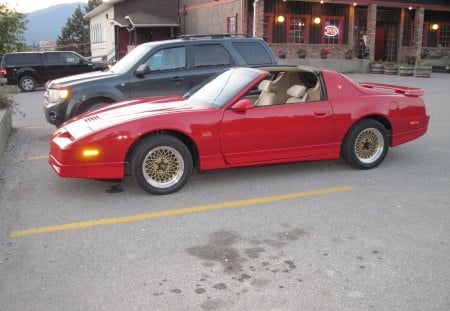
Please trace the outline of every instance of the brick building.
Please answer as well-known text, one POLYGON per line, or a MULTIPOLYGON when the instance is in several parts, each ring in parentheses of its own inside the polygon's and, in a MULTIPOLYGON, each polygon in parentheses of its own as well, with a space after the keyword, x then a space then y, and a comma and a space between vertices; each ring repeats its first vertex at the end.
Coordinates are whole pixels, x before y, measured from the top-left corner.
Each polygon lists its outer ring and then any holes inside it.
POLYGON ((319 58, 321 48, 330 52, 329 58, 343 58, 347 56, 377 60, 399 61, 410 55, 418 59, 425 57, 450 57, 450 3, 446 0, 428 0, 380 1, 372 0, 354 1, 338 0, 310 1, 286 0, 180 0, 179 8, 180 22, 179 34, 196 33, 223 33, 227 32, 246 33, 253 33, 258 37, 263 37, 275 51, 282 49, 290 50, 289 57, 297 57, 297 50, 301 48, 305 49, 309 58, 319 58))
POLYGON ((165 39, 175 36, 187 34, 226 33, 248 33, 265 39, 276 52, 281 49, 289 51, 288 57, 297 57, 297 52, 300 48, 306 50, 308 58, 320 58, 320 50, 325 50, 329 52, 328 58, 341 58, 348 57, 375 60, 401 61, 407 57, 420 59, 426 56, 431 58, 450 57, 450 2, 446 0, 407 0, 393 1, 371 0, 352 1, 348 0, 312 0, 308 1, 292 0, 167 0, 163 1, 151 0, 106 0, 99 6, 85 16, 90 19, 92 56, 96 58, 119 59, 132 47, 143 42, 165 39))

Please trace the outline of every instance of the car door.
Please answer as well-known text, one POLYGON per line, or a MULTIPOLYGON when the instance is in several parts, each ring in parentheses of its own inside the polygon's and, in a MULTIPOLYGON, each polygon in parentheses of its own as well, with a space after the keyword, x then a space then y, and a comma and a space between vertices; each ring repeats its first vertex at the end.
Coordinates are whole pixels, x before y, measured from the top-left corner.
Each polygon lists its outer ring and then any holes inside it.
POLYGON ((87 72, 91 71, 92 65, 92 63, 83 58, 76 54, 71 52, 64 52, 63 59, 65 63, 65 72, 64 76, 73 75, 87 72))
POLYGON ((52 80, 70 74, 66 74, 66 62, 63 53, 59 52, 46 52, 43 57, 45 77, 45 80, 52 80))
POLYGON ((237 112, 230 109, 225 111, 221 129, 220 141, 223 154, 227 163, 233 165, 256 162, 267 162, 323 155, 328 153, 333 135, 334 125, 334 119, 330 103, 326 101, 307 102, 255 107, 242 112, 237 112))
POLYGON ((149 72, 142 75, 138 75, 135 73, 131 73, 130 80, 130 97, 139 97, 153 95, 182 94, 189 89, 189 71, 187 70, 186 59, 186 48, 183 44, 179 46, 167 47, 157 50, 141 63, 149 66, 149 72))

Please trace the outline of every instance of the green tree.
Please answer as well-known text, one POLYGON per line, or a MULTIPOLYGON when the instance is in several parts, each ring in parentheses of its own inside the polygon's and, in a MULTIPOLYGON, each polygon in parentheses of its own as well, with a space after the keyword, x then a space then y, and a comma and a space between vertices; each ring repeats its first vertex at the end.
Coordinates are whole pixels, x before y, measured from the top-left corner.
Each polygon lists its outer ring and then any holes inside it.
POLYGON ((79 5, 75 10, 71 17, 69 17, 65 25, 62 29, 61 33, 58 37, 57 41, 58 49, 61 50, 72 50, 86 56, 90 56, 90 29, 89 20, 85 19, 84 15, 102 3, 102 0, 89 0, 87 5, 84 6, 84 11, 79 5))
POLYGON ((0 4, 0 57, 8 52, 15 51, 22 51, 26 50, 26 46, 25 39, 23 35, 26 29, 27 29, 26 25, 28 21, 26 20, 25 15, 14 10, 9 10, 4 4, 0 4))

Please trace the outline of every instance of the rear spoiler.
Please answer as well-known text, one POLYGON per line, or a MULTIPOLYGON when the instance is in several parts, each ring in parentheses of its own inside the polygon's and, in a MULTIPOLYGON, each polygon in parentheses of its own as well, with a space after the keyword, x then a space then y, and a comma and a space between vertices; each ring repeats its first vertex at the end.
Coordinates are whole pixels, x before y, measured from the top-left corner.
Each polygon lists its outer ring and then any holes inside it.
POLYGON ((362 82, 358 85, 368 88, 375 88, 384 90, 388 90, 397 93, 401 93, 407 96, 414 96, 416 97, 423 96, 424 92, 424 90, 420 88, 415 88, 388 84, 378 83, 366 82, 362 82))

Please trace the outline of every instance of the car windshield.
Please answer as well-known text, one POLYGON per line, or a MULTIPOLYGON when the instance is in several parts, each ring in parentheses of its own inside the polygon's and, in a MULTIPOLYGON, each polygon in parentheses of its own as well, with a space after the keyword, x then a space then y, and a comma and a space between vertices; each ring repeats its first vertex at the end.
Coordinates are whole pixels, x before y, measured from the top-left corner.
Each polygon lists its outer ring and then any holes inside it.
POLYGON ((143 59, 148 52, 152 49, 151 45, 144 44, 146 45, 139 45, 128 54, 119 61, 113 66, 111 67, 110 71, 116 73, 125 73, 129 71, 131 67, 135 66, 139 62, 143 59))
POLYGON ((243 68, 234 68, 226 71, 217 76, 214 77, 206 83, 196 87, 187 93, 185 97, 197 100, 215 107, 219 108, 223 106, 243 89, 260 75, 260 73, 256 71, 243 68))

